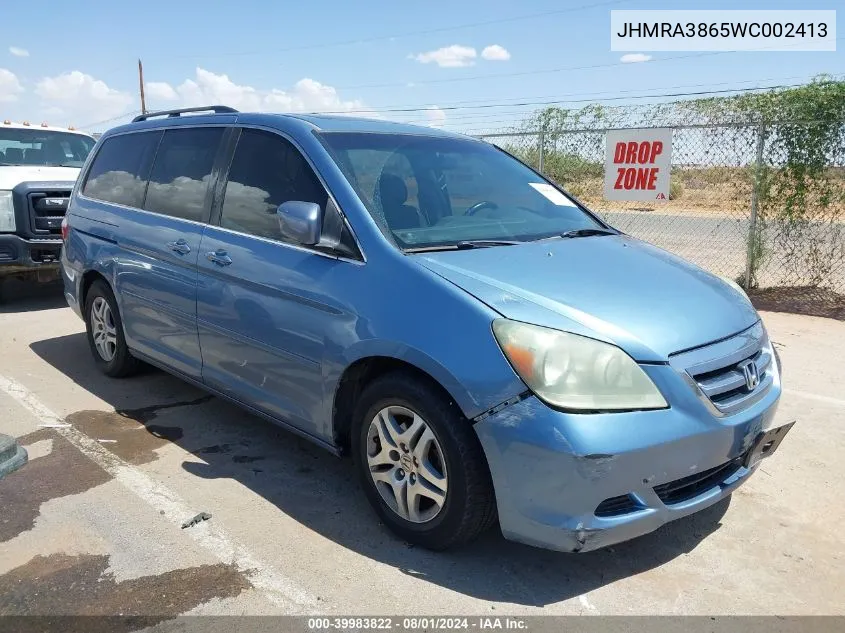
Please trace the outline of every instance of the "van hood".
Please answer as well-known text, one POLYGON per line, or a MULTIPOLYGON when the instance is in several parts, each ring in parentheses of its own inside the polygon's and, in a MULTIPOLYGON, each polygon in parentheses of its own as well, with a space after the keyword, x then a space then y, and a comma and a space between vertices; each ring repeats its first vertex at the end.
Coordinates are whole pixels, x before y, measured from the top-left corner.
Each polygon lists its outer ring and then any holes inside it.
POLYGON ((507 318, 567 331, 614 343, 639 361, 666 361, 670 354, 719 340, 748 328, 760 319, 746 297, 717 277, 674 255, 628 236, 615 235, 553 240, 468 250, 435 252, 416 255, 418 263, 463 289, 507 318))
POLYGON ((66 181, 75 182, 81 168, 73 167, 26 166, 16 166, 0 165, 0 190, 10 190, 22 182, 37 181, 66 181))

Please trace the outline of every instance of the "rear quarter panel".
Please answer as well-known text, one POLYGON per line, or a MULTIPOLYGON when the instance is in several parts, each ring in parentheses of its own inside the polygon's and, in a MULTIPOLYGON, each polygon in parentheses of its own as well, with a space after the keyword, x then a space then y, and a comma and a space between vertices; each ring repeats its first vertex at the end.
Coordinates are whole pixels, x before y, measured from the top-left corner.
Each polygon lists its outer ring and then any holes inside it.
MULTIPOLYGON (((83 308, 81 295, 83 274, 90 271, 96 271, 108 280, 111 286, 115 288, 116 274, 115 266, 119 255, 119 248, 117 244, 117 233, 120 227, 120 215, 107 205, 80 197, 74 190, 66 217, 71 228, 67 240, 62 249, 61 259, 66 298, 69 305, 81 317, 83 308)), ((120 305, 120 296, 116 297, 120 305)))

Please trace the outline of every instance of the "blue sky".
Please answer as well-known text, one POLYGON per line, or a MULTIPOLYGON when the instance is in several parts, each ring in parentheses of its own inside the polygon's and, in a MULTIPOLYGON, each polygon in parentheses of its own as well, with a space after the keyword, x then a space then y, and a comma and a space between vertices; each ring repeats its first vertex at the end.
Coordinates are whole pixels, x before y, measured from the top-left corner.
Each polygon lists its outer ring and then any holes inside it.
POLYGON ((442 125, 462 132, 508 126, 530 107, 474 108, 444 111, 437 108, 529 100, 601 98, 622 94, 671 92, 748 87, 797 82, 820 73, 845 74, 845 46, 841 37, 836 52, 759 52, 693 56, 689 53, 654 53, 646 63, 620 63, 622 53, 609 51, 610 9, 799 9, 841 9, 841 1, 822 0, 808 7, 802 2, 781 0, 715 1, 692 1, 510 0, 401 2, 378 0, 362 3, 328 0, 318 3, 242 0, 213 9, 213 2, 148 0, 141 3, 28 1, 3 7, 3 37, 0 49, 0 116, 105 129, 126 118, 119 116, 139 109, 136 58, 143 58, 149 108, 162 108, 220 102, 247 109, 292 110, 379 110, 401 106, 429 108, 420 112, 378 114, 397 119, 442 125), (544 72, 582 66, 600 67, 544 72))

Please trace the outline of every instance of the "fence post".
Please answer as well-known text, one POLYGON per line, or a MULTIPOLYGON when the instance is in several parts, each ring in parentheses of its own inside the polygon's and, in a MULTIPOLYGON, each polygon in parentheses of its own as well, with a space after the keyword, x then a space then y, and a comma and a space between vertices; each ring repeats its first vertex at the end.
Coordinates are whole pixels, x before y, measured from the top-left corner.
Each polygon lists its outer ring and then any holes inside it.
POLYGON ((765 139, 765 125, 760 125, 757 129, 756 153, 754 169, 754 178, 751 199, 751 210, 747 246, 745 280, 746 291, 751 288, 753 273, 758 255, 757 243, 757 232, 759 197, 759 191, 763 165, 763 159, 765 139))
POLYGON ((538 141, 539 145, 538 152, 538 171, 543 174, 544 166, 544 150, 545 130, 545 126, 541 125, 538 135, 538 141))

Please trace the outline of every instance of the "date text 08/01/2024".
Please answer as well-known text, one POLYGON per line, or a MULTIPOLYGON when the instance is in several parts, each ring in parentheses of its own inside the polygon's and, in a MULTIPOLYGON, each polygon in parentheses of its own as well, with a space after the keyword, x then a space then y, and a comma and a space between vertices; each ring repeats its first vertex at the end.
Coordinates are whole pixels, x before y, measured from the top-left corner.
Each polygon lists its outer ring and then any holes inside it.
POLYGON ((468 630, 472 629, 485 630, 527 630, 527 624, 524 619, 509 617, 406 617, 401 618, 381 617, 318 617, 308 619, 307 626, 311 631, 326 630, 358 631, 365 630, 468 630))

